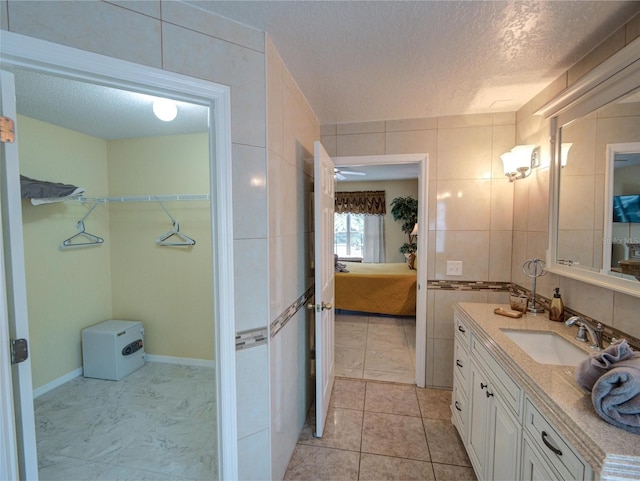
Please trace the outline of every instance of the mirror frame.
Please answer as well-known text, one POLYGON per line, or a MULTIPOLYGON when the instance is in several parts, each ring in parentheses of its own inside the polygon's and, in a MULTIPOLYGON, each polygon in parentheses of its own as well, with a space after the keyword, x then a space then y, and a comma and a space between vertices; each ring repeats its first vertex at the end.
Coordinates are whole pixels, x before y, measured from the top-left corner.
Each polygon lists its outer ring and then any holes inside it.
POLYGON ((575 268, 557 263, 560 175, 561 169, 559 152, 561 128, 625 95, 640 86, 640 38, 638 38, 596 67, 541 108, 535 114, 550 120, 550 151, 551 157, 549 187, 549 235, 546 259, 547 271, 562 276, 616 291, 636 297, 640 297, 640 283, 596 272, 575 268))

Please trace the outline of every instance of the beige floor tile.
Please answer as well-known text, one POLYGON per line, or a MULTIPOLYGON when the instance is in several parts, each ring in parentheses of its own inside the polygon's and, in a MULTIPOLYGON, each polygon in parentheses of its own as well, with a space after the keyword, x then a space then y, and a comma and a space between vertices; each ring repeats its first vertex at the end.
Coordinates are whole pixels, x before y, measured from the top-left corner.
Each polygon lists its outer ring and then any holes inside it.
POLYGON ((421 412, 423 418, 447 420, 451 420, 451 391, 442 389, 416 388, 416 392, 421 412))
POLYGON ((323 481, 332 479, 349 481, 348 480, 358 481, 359 462, 360 454, 357 452, 297 444, 283 480, 308 481, 323 481))
POLYGON ((420 418, 390 414, 373 413, 365 412, 362 434, 362 445, 361 452, 366 453, 384 455, 426 461, 430 461, 429 451, 427 445, 423 426, 420 418))
POLYGON ((365 407, 365 411, 420 417, 420 410, 416 394, 416 387, 409 385, 403 385, 376 383, 370 382, 366 384, 365 407))
POLYGON ((365 394, 365 382, 363 381, 347 379, 335 379, 334 382, 333 391, 329 406, 351 409, 360 410, 364 410, 365 394))
POLYGON ((477 481, 473 468, 465 467, 442 464, 433 463, 433 468, 435 473, 436 481, 477 481))
POLYGON ((364 365, 364 370, 372 370, 396 372, 409 372, 413 369, 411 359, 408 351, 388 351, 368 350, 368 348, 365 354, 364 365))
POLYGON ((336 318, 335 325, 336 333, 366 333, 368 329, 368 321, 359 321, 343 320, 341 321, 336 318))
POLYGON ((400 332, 404 333, 403 322, 401 318, 395 317, 370 317, 368 327, 369 332, 375 331, 378 332, 400 332))
POLYGON ((455 428, 450 421, 434 419, 423 419, 428 444, 431 457, 433 462, 461 466, 470 467, 471 464, 461 440, 455 428))
POLYGON ((362 434, 363 412, 358 410, 347 409, 329 406, 323 434, 322 438, 315 438, 313 434, 315 430, 315 415, 313 410, 306 422, 298 441, 299 444, 304 444, 356 451, 360 450, 362 434))
POLYGON ((435 479, 432 466, 430 462, 421 461, 363 453, 361 454, 359 480, 362 481, 399 480, 410 481, 431 481, 435 479))
POLYGON ((413 369, 409 371, 397 372, 370 370, 364 370, 362 377, 365 380, 380 381, 415 385, 415 373, 413 369))

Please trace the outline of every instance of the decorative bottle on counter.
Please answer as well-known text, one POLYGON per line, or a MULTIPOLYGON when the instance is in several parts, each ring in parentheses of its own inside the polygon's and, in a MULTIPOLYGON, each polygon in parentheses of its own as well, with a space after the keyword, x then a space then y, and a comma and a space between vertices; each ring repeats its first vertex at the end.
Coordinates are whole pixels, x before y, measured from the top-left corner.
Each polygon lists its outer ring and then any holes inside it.
POLYGON ((559 288, 555 288, 554 291, 553 297, 550 304, 549 315, 549 319, 553 321, 558 321, 562 322, 564 319, 564 309, 563 302, 561 296, 559 292, 559 288))

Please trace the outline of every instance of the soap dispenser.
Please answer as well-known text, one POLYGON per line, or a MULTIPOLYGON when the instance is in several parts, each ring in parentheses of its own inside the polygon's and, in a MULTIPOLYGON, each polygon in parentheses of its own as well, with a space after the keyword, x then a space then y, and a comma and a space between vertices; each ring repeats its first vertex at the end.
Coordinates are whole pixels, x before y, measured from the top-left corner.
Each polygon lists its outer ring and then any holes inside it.
POLYGON ((559 288, 555 288, 554 291, 553 297, 550 304, 549 315, 549 319, 553 321, 558 321, 562 322, 564 319, 564 309, 563 302, 561 296, 559 292, 559 288))

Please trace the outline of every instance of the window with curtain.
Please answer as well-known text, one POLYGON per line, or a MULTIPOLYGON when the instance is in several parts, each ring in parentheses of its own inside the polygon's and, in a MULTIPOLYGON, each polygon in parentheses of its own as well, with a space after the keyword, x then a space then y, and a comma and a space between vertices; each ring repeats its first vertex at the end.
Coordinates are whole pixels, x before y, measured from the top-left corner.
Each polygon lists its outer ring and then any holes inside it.
POLYGON ((385 262, 384 221, 384 216, 386 212, 385 191, 361 191, 359 192, 336 192, 334 230, 334 252, 340 259, 349 260, 360 260, 364 262, 374 262, 381 263, 385 262))

